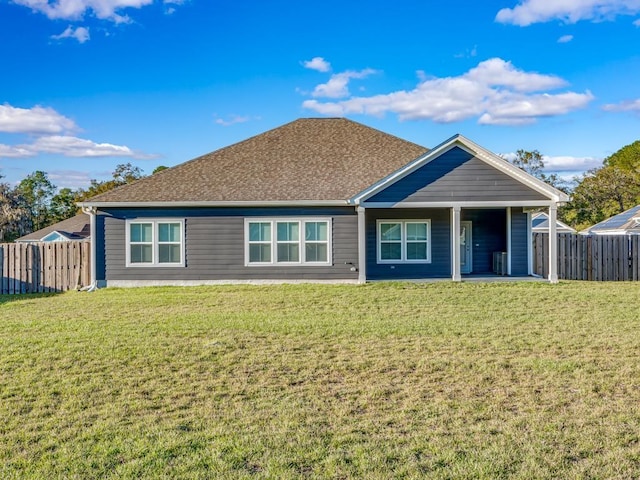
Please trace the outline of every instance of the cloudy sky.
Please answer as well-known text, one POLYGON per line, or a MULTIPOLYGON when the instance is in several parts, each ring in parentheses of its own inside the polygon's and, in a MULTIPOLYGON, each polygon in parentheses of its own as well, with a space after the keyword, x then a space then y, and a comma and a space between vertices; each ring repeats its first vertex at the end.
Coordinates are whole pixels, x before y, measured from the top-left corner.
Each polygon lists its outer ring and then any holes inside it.
POLYGON ((640 0, 451 0, 447 2, 408 0, 354 2, 327 0, 321 2, 236 0, 0 0, 0 173, 12 184, 35 170, 45 170, 57 186, 86 187, 91 179, 108 179, 117 163, 131 162, 150 174, 157 165, 171 166, 305 116, 344 116, 428 147, 459 133, 497 153, 507 155, 519 149, 538 149, 546 156, 548 170, 569 176, 600 165, 604 157, 640 138, 640 0))

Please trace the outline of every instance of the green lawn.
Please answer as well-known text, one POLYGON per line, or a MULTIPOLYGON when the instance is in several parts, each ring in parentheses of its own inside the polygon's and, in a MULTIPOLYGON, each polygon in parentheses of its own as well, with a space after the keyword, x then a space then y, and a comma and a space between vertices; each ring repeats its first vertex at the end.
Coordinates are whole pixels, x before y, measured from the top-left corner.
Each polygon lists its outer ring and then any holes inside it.
POLYGON ((249 286, 129 289, 55 295, 0 297, 0 478, 358 478, 377 479, 400 478, 639 478, 640 470, 640 283, 462 283, 424 284, 249 286))

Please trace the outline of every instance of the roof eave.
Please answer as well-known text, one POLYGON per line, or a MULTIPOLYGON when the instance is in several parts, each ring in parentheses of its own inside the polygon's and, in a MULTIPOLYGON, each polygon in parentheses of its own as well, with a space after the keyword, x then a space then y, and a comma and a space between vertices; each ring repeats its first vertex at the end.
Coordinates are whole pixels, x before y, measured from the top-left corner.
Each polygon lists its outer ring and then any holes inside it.
POLYGON ((298 207, 302 206, 307 207, 328 207, 349 206, 348 200, 286 200, 264 201, 118 201, 114 202, 104 201, 92 202, 90 200, 78 203, 79 207, 113 208, 173 208, 196 207, 298 207))

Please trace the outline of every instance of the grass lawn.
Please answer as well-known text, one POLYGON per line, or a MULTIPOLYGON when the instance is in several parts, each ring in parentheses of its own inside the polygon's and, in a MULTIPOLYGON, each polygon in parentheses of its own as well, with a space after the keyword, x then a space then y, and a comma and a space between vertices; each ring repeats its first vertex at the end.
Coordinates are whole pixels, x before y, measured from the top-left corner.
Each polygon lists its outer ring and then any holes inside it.
POLYGON ((640 478, 640 283, 453 283, 426 284, 242 286, 128 289, 54 295, 0 297, 0 478, 358 478, 377 479, 400 478, 640 478))

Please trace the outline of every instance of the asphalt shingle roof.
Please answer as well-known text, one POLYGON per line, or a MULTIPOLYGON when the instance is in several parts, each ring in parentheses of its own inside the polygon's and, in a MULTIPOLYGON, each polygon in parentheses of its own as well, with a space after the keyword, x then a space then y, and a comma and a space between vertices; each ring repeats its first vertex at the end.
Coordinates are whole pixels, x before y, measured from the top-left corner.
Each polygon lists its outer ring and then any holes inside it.
POLYGON ((66 234, 72 239, 80 240, 89 237, 90 233, 90 217, 86 214, 82 213, 70 218, 46 227, 16 239, 17 242, 28 241, 38 241, 47 235, 55 231, 66 234))
POLYGON ((278 201, 325 201, 346 200, 425 153, 429 149, 344 118, 306 118, 300 119, 145 178, 89 199, 88 202, 169 202, 278 201))

